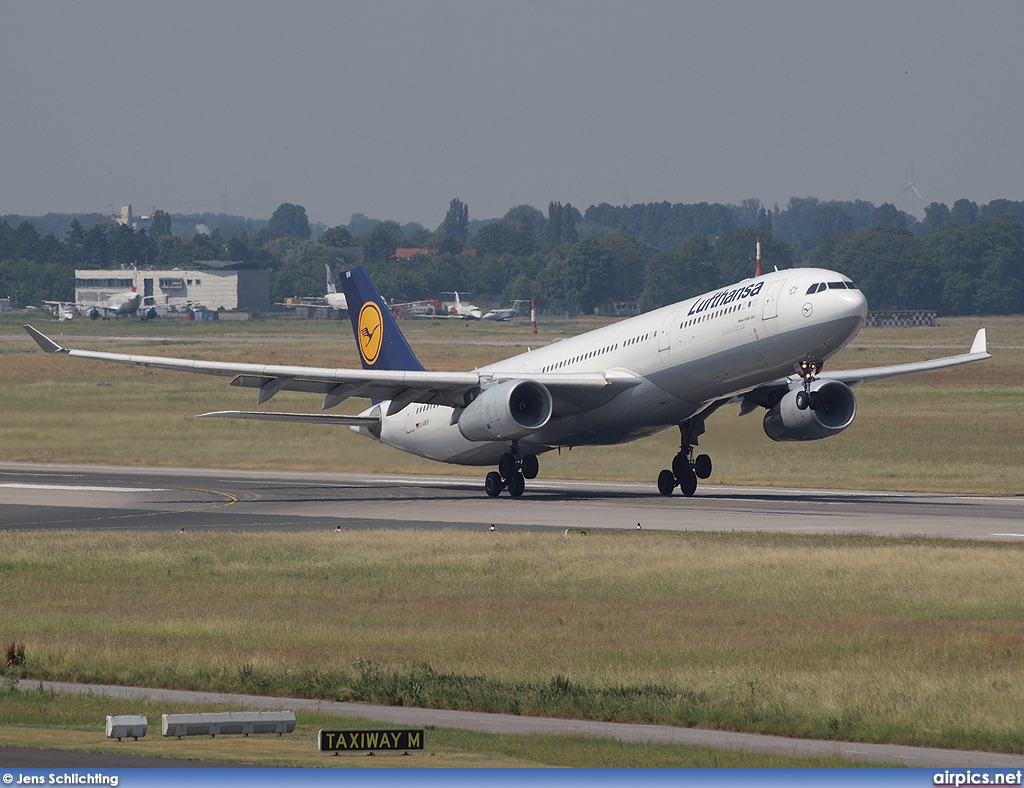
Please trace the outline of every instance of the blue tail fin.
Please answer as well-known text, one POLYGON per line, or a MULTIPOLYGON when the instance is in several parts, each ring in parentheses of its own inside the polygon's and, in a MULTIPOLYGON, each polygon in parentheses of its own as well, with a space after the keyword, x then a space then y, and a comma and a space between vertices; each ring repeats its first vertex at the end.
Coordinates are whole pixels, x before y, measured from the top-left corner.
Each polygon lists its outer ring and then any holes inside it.
POLYGON ((342 272, 341 282, 346 298, 353 329, 362 363, 363 369, 420 371, 424 370, 393 318, 386 304, 374 286, 364 268, 358 266, 342 272))

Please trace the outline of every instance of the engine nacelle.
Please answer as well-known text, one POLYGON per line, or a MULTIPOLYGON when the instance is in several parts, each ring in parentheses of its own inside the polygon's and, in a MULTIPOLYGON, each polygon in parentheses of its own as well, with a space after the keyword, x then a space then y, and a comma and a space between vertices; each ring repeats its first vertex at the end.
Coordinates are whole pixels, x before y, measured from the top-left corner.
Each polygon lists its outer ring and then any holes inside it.
POLYGON ((158 313, 154 306, 148 306, 146 307, 141 307, 139 310, 140 319, 144 321, 154 320, 158 317, 158 313))
POLYGON ((803 395, 802 388, 789 391, 782 400, 765 414, 763 422, 764 432, 775 442, 816 440, 839 434, 851 424, 856 414, 856 400, 852 389, 843 382, 832 380, 819 380, 813 382, 810 387, 814 408, 799 409, 797 405, 798 395, 803 395))
POLYGON ((550 419, 552 412, 552 398, 546 387, 534 381, 526 380, 510 380, 484 389, 460 414, 458 424, 461 434, 470 441, 487 441, 510 440, 526 436, 544 427, 550 419))
POLYGON ((101 315, 101 311, 94 306, 87 307, 86 313, 87 317, 91 320, 97 320, 101 315))

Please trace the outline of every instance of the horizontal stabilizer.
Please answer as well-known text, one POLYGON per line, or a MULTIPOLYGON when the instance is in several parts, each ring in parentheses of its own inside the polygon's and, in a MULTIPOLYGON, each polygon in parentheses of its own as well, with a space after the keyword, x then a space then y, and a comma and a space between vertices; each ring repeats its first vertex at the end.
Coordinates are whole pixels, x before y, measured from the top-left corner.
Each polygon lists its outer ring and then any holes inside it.
POLYGON ((362 426, 371 427, 379 424, 381 420, 379 416, 357 416, 317 413, 252 412, 242 411, 222 411, 199 414, 198 418, 214 418, 273 421, 296 423, 309 423, 336 426, 362 426))

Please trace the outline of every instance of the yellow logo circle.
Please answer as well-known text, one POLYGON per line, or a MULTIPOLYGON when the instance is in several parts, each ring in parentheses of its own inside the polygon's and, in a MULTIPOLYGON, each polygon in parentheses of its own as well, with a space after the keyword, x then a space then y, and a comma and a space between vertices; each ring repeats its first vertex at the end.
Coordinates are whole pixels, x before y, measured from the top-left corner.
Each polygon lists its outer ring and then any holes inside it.
POLYGON ((376 362, 381 350, 383 334, 383 322, 380 306, 371 301, 364 304, 360 311, 358 321, 358 342, 361 355, 366 364, 373 366, 376 362))

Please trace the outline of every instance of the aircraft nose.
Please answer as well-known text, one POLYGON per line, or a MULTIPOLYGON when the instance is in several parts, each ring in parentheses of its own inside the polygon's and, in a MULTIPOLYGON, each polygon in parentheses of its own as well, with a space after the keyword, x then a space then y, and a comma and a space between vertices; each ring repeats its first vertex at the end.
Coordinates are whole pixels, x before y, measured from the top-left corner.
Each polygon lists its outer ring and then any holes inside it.
POLYGON ((863 293, 859 290, 847 290, 837 294, 838 296, 836 305, 838 309, 844 316, 866 318, 868 310, 867 301, 863 293))

